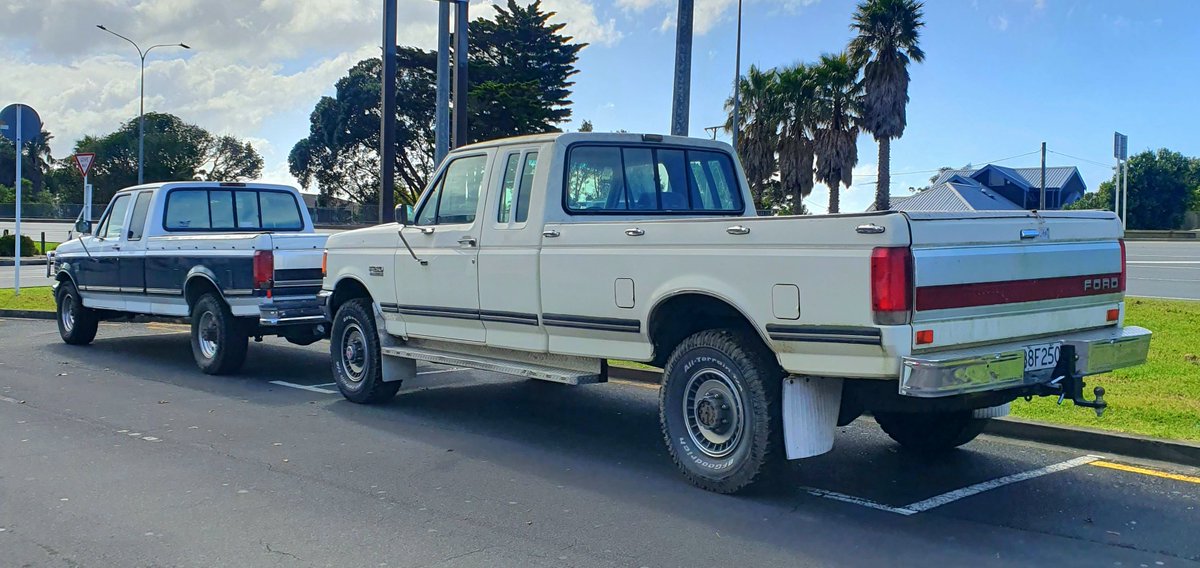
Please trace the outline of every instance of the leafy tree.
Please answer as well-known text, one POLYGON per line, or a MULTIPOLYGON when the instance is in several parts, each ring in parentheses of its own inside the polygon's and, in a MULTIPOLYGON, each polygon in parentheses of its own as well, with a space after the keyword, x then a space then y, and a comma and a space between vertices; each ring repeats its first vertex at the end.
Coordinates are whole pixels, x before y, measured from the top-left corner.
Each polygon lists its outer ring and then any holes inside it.
POLYGON ((906 124, 906 110, 910 78, 908 67, 910 62, 921 63, 924 59, 924 53, 919 46, 919 30, 923 25, 923 4, 915 0, 866 0, 858 4, 851 27, 857 34, 849 44, 849 58, 863 73, 864 102, 861 127, 873 135, 879 146, 878 175, 876 194, 876 210, 890 210, 889 196, 890 180, 890 139, 902 137, 906 124))
MULTIPOLYGON (((1158 230, 1178 229, 1183 222, 1184 214, 1193 203, 1200 184, 1200 160, 1186 157, 1179 153, 1164 148, 1156 151, 1145 151, 1129 158, 1129 176, 1127 204, 1128 214, 1127 226, 1131 229, 1158 230)), ((1096 192, 1086 194, 1083 198, 1069 205, 1067 209, 1087 209, 1114 210, 1114 181, 1106 181, 1101 184, 1096 192)))
MULTIPOLYGON (((470 38, 468 101, 468 141, 553 131, 571 116, 569 96, 578 53, 585 45, 561 34, 562 25, 548 23, 554 12, 543 12, 539 1, 523 8, 511 0, 504 6, 495 6, 494 20, 476 19, 469 28, 470 38)), ((324 203, 334 197, 362 204, 376 203, 381 182, 379 161, 381 60, 362 60, 337 82, 335 96, 321 99, 310 117, 310 135, 296 144, 289 155, 289 168, 305 188, 317 183, 324 203)), ((396 202, 414 204, 436 165, 433 160, 436 93, 436 52, 404 47, 397 54, 396 202)))
POLYGON ((261 175, 264 163, 262 158, 249 142, 243 142, 230 135, 225 135, 210 138, 204 152, 204 162, 197 170, 197 179, 205 181, 239 181, 256 178, 261 175))
MULTIPOLYGON (((37 139, 24 141, 25 147, 22 156, 23 177, 32 183, 29 194, 23 190, 23 200, 32 194, 40 194, 46 189, 45 180, 46 175, 53 165, 54 161, 50 151, 49 141, 53 139, 53 134, 43 129, 37 139)), ((16 151, 14 143, 6 138, 0 137, 0 183, 12 188, 14 185, 16 151)))
POLYGON ((814 101, 816 108, 817 124, 814 140, 817 159, 815 176, 830 189, 828 213, 840 212, 840 184, 848 188, 852 185, 852 172, 858 161, 857 148, 858 127, 857 122, 861 105, 861 89, 856 80, 857 71, 851 64, 845 52, 835 55, 822 55, 820 62, 813 70, 814 78, 814 101))
POLYGON ((582 132, 593 132, 594 128, 593 123, 589 120, 584 120, 577 131, 582 132))

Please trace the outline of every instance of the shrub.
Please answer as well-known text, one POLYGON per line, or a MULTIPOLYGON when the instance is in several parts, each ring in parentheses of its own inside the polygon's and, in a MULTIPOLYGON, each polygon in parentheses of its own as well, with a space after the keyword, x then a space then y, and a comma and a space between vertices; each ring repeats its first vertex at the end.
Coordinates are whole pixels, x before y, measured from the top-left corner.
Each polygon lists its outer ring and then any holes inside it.
MULTIPOLYGON (((0 236, 0 256, 14 256, 14 249, 15 235, 10 234, 8 235, 0 236)), ((36 247, 34 242, 29 236, 22 236, 21 243, 21 256, 34 256, 36 253, 36 247)))

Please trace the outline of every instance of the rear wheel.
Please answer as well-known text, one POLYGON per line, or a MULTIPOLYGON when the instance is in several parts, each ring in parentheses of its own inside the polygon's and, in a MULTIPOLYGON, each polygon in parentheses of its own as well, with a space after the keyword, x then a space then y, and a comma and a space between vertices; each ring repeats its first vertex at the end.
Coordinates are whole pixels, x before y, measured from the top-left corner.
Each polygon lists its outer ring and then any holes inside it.
POLYGON ((347 302, 339 308, 335 317, 331 335, 330 353, 335 381, 340 391, 346 399, 356 403, 367 404, 383 402, 395 396, 401 385, 401 381, 383 382, 381 354, 378 332, 369 298, 357 298, 347 302))
POLYGON ((73 345, 83 345, 90 344, 95 338, 98 327, 99 319, 95 311, 84 306, 81 298, 75 286, 67 280, 59 285, 55 295, 56 305, 57 324, 61 337, 65 343, 73 345))
POLYGON ((242 324, 233 316, 225 302, 213 292, 202 295, 196 303, 192 313, 191 340, 194 358, 199 368, 206 374, 217 375, 232 373, 240 369, 246 359, 248 344, 248 336, 242 324))
POLYGON ((706 330, 688 337, 674 350, 665 367, 663 385, 660 391, 660 422, 668 449, 677 466, 689 481, 700 488, 726 494, 738 492, 763 479, 768 472, 778 467, 784 458, 780 396, 784 372, 756 338, 740 330, 706 330))
POLYGON ((970 442, 983 432, 989 420, 985 418, 974 418, 972 411, 925 413, 875 413, 875 420, 888 435, 906 449, 923 454, 937 454, 946 452, 970 442))

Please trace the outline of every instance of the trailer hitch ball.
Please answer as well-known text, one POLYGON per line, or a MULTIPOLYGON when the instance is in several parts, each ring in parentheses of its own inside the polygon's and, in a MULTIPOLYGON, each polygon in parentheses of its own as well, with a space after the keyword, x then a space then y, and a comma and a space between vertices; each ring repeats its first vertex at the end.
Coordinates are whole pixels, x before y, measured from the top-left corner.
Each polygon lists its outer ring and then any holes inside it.
POLYGON ((1102 416, 1107 407, 1107 405, 1104 399, 1105 390, 1102 386, 1098 386, 1093 389, 1095 397, 1094 401, 1096 405, 1094 409, 1098 418, 1102 416))

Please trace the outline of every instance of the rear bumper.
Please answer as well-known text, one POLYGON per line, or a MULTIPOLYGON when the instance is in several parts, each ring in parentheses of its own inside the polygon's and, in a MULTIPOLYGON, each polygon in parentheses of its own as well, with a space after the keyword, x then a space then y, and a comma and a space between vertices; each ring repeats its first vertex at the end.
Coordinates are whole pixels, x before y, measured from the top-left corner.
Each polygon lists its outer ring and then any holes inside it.
POLYGON ((311 299, 293 300, 282 300, 260 305, 259 325, 269 327, 274 327, 294 325, 308 325, 325 323, 327 321, 322 304, 315 297, 311 299))
POLYGON ((1073 347, 1075 361, 1060 361, 1059 368, 1025 372, 1025 348, 1019 344, 965 351, 959 351, 904 358, 899 388, 900 395, 922 398, 944 397, 968 393, 1000 390, 1046 383, 1070 371, 1075 376, 1079 377, 1142 364, 1146 361, 1151 337, 1151 331, 1140 327, 1130 326, 1122 328, 1109 328, 1042 340, 1026 342, 1027 344, 1060 342, 1064 347, 1073 347))

